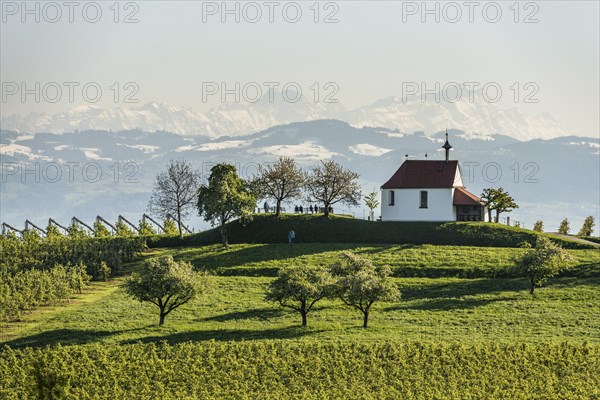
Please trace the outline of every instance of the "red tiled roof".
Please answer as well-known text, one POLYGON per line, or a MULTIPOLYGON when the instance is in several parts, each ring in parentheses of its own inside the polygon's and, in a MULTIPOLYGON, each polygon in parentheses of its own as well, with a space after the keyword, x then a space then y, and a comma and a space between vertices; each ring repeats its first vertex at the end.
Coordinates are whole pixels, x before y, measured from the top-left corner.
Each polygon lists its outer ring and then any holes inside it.
POLYGON ((456 185, 455 178, 457 174, 458 165, 458 161, 455 160, 447 162, 443 160, 406 160, 394 174, 381 188, 384 189, 410 188, 451 188, 456 185))
POLYGON ((474 205, 479 206, 484 205, 480 198, 473 194, 469 192, 464 188, 456 188, 454 192, 453 205, 474 205))

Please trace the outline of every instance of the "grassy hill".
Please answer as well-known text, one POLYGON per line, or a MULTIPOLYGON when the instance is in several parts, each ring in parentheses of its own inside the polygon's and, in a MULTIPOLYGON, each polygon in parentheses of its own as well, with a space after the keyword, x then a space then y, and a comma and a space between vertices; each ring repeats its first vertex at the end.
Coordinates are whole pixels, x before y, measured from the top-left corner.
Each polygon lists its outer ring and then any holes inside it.
MULTIPOLYGON (((524 240, 533 244, 539 234, 533 231, 497 224, 477 222, 373 222, 349 217, 335 216, 330 220, 326 220, 322 216, 306 214, 287 214, 278 219, 271 214, 255 215, 253 220, 244 226, 238 221, 227 223, 227 230, 230 243, 286 243, 288 230, 295 229, 297 243, 352 243, 375 244, 418 244, 501 247, 518 247, 524 240)), ((158 236, 148 238, 149 247, 199 246, 220 243, 221 239, 219 229, 215 228, 181 238, 176 237, 158 236)), ((566 239, 551 237, 564 247, 573 249, 590 248, 591 246, 566 239)))
POLYGON ((133 272, 147 259, 169 254, 211 274, 212 291, 170 313, 164 326, 158 326, 157 306, 132 300, 122 289, 123 276, 92 284, 66 302, 37 307, 16 321, 0 325, 0 399, 41 398, 136 398, 271 399, 288 398, 317 399, 360 398, 368 399, 547 398, 575 399, 599 397, 600 357, 600 250, 556 237, 576 260, 575 267, 551 279, 532 296, 528 292, 528 281, 515 266, 515 259, 528 250, 518 247, 522 241, 534 242, 538 234, 527 230, 486 223, 381 223, 336 216, 332 221, 309 215, 287 215, 279 220, 263 214, 244 227, 235 221, 228 225, 231 248, 222 248, 218 230, 210 230, 182 238, 154 236, 147 239, 153 248, 143 253, 141 258, 120 267, 121 274, 133 272), (321 300, 308 315, 308 328, 301 328, 299 314, 265 299, 266 290, 280 268, 291 265, 329 265, 339 260, 346 250, 370 259, 375 265, 390 265, 402 298, 373 304, 369 329, 362 329, 361 314, 335 298, 321 300), (295 229, 298 243, 286 244, 288 229, 295 229))
MULTIPOLYGON (((23 319, 0 328, 0 349, 0 398, 144 398, 267 399, 408 398, 417 399, 550 398, 573 399, 597 397, 600 372, 600 320, 597 307, 600 302, 600 252, 596 249, 569 249, 579 265, 565 275, 553 278, 533 296, 528 293, 528 281, 514 269, 514 259, 526 250, 506 247, 331 243, 261 244, 243 243, 225 249, 216 245, 154 249, 143 254, 143 259, 126 265, 125 271, 135 270, 144 259, 170 254, 212 274, 214 291, 177 309, 162 327, 157 326, 157 306, 131 300, 120 287, 123 277, 93 284, 66 304, 39 308, 23 319), (265 292, 278 268, 288 265, 330 264, 346 250, 391 266, 402 294, 398 301, 374 303, 369 330, 361 329, 361 314, 335 299, 322 300, 309 314, 307 328, 301 328, 298 314, 265 299, 265 292)), ((295 217, 287 219, 316 225, 356 222, 339 218, 328 222, 295 217)), ((216 239, 210 231, 183 240, 216 239)), ((256 219, 257 227, 270 219, 256 219)), ((290 229, 282 222, 277 229, 290 229)), ((452 224, 455 228, 472 224, 452 224)))
MULTIPOLYGON (((600 301, 600 254, 594 250, 569 250, 580 264, 567 274, 553 278, 533 296, 528 295, 528 280, 513 269, 513 260, 523 249, 424 245, 420 246, 320 244, 238 244, 226 250, 217 245, 199 247, 154 250, 145 254, 144 259, 170 254, 179 260, 189 261, 198 269, 208 270, 214 277, 214 289, 212 293, 185 306, 170 315, 164 327, 156 327, 156 306, 146 303, 142 304, 127 297, 119 287, 122 278, 104 283, 96 283, 82 302, 37 313, 34 321, 21 321, 0 332, 0 340, 13 347, 40 346, 51 344, 87 344, 97 342, 123 344, 139 341, 154 342, 165 340, 171 343, 216 339, 220 341, 282 339, 297 341, 347 340, 376 341, 394 339, 477 342, 487 340, 511 342, 515 340, 531 342, 560 340, 600 342, 600 320, 597 306, 600 301), (403 297, 394 303, 376 303, 372 316, 372 326, 366 331, 360 328, 360 314, 335 300, 324 300, 309 316, 309 330, 300 329, 297 314, 265 300, 265 290, 278 269, 287 265, 329 264, 339 260, 342 251, 350 251, 372 260, 376 265, 387 264, 391 266, 403 297)), ((141 260, 130 266, 135 270, 141 260)))

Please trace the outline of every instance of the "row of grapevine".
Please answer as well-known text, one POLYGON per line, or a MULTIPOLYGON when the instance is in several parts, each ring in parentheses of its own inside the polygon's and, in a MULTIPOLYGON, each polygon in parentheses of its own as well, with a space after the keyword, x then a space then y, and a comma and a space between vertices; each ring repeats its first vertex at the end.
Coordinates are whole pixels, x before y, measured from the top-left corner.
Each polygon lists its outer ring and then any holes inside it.
POLYGON ((66 266, 58 265, 48 270, 31 269, 11 274, 5 271, 0 271, 0 321, 9 321, 17 319, 24 313, 42 305, 56 304, 69 297, 73 292, 80 292, 90 281, 90 277, 85 271, 85 265, 80 264, 73 266, 66 266))
POLYGON ((468 345, 457 343, 435 343, 419 341, 391 342, 313 342, 303 341, 211 342, 175 344, 136 344, 115 346, 91 345, 16 350, 5 347, 0 353, 0 399, 40 398, 81 399, 121 399, 125 398, 156 399, 354 399, 589 399, 600 397, 600 347, 596 345, 567 343, 515 344, 499 344, 490 342, 468 345))
POLYGON ((0 321, 9 321, 17 319, 25 313, 40 305, 54 304, 67 298, 75 291, 79 291, 92 278, 96 280, 105 280, 111 275, 117 275, 123 272, 122 267, 125 262, 133 260, 145 247, 144 237, 123 238, 117 237, 100 239, 88 238, 76 238, 61 236, 43 238, 32 232, 28 232, 20 238, 15 235, 0 235, 0 321))
POLYGON ((145 241, 143 237, 135 237, 127 238, 121 237, 99 238, 72 238, 63 236, 43 238, 33 233, 29 233, 20 237, 13 235, 0 235, 0 270, 12 273, 25 270, 34 269, 45 270, 59 264, 66 265, 73 265, 82 264, 86 265, 88 274, 96 280, 106 279, 110 275, 117 275, 121 273, 123 263, 131 260, 145 248, 145 241))

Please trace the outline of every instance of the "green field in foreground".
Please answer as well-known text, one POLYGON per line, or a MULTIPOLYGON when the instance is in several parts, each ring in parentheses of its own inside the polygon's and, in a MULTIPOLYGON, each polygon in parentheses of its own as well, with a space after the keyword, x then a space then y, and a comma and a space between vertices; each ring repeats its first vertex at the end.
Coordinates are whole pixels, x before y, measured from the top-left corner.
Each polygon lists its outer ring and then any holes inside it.
MULTIPOLYGON (((527 280, 514 267, 514 261, 525 250, 514 248, 414 245, 358 245, 334 243, 330 244, 237 244, 226 251, 218 246, 153 250, 144 254, 145 258, 171 254, 213 274, 213 292, 182 307, 168 316, 164 327, 158 327, 157 307, 127 298, 120 287, 124 277, 94 283, 66 304, 39 308, 18 322, 3 325, 0 334, 0 360, 0 398, 105 399, 137 398, 146 399, 425 399, 589 399, 600 398, 600 256, 598 250, 571 250, 576 266, 529 296, 527 280), (370 328, 363 330, 361 314, 333 300, 322 301, 308 316, 308 328, 301 328, 299 314, 264 300, 265 290, 279 268, 289 265, 329 264, 339 260, 342 251, 352 251, 377 263, 390 265, 403 296, 395 303, 376 303, 370 317, 370 328)), ((127 265, 127 270, 136 270, 143 259, 127 265)))
POLYGON ((532 297, 527 291, 527 279, 499 271, 511 268, 510 260, 519 249, 502 249, 420 246, 416 247, 388 246, 305 245, 237 245, 226 251, 215 246, 189 249, 153 251, 147 257, 171 254, 222 276, 215 276, 213 292, 180 308, 168 316, 165 327, 157 327, 157 307, 127 298, 119 287, 120 279, 96 284, 81 302, 38 312, 23 322, 4 326, 1 340, 12 347, 37 346, 49 344, 121 343, 166 341, 176 343, 192 340, 219 340, 286 339, 302 341, 323 340, 347 340, 376 341, 392 339, 417 339, 477 342, 490 340, 536 342, 541 341, 600 342, 600 275, 597 271, 599 253, 591 249, 571 251, 581 264, 565 276, 552 279, 532 297), (364 331, 360 326, 361 314, 331 299, 317 304, 317 308, 309 314, 308 329, 299 328, 299 315, 264 300, 265 289, 272 279, 271 274, 283 265, 321 262, 327 264, 338 259, 340 252, 349 250, 370 258, 376 263, 388 263, 397 271, 415 270, 414 263, 425 263, 426 277, 395 277, 402 291, 402 299, 395 303, 376 303, 371 316, 371 327, 364 331), (457 273, 458 277, 446 277, 449 271, 458 271, 462 269, 470 273, 457 273), (480 274, 480 278, 463 278, 459 276, 480 274), (484 275, 507 275, 503 278, 484 275))

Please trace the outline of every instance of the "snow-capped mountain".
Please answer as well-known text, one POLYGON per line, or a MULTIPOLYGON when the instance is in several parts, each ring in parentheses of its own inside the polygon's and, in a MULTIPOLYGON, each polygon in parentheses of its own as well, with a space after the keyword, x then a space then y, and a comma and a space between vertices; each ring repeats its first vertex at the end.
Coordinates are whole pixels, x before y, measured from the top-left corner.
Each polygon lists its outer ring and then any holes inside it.
POLYGON ((466 137, 488 137, 494 134, 500 134, 509 136, 519 140, 528 140, 537 138, 548 139, 568 135, 568 131, 562 127, 548 114, 533 116, 528 115, 516 108, 503 109, 492 103, 482 102, 471 102, 467 99, 463 98, 456 102, 422 102, 418 100, 404 101, 397 97, 391 97, 347 113, 343 119, 356 126, 379 126, 393 129, 397 128, 403 132, 409 132, 422 131, 428 134, 436 132, 447 127, 463 131, 466 137))
POLYGON ((339 119, 358 127, 366 126, 396 129, 402 132, 422 131, 429 135, 447 127, 462 130, 467 137, 486 137, 496 134, 506 135, 521 140, 540 138, 547 139, 571 134, 547 114, 532 116, 524 113, 517 108, 503 109, 492 103, 480 102, 470 102, 468 98, 462 98, 456 102, 422 102, 418 100, 403 100, 394 96, 353 110, 347 110, 338 104, 313 103, 304 99, 292 104, 279 100, 270 103, 266 97, 253 104, 227 104, 203 113, 192 109, 153 102, 138 107, 105 109, 89 105, 76 107, 66 111, 52 115, 32 113, 24 117, 18 115, 2 116, 0 122, 2 129, 30 133, 62 133, 87 130, 107 130, 116 131, 136 129, 148 132, 166 131, 188 136, 203 136, 215 138, 223 136, 243 136, 282 124, 323 119, 339 119))

